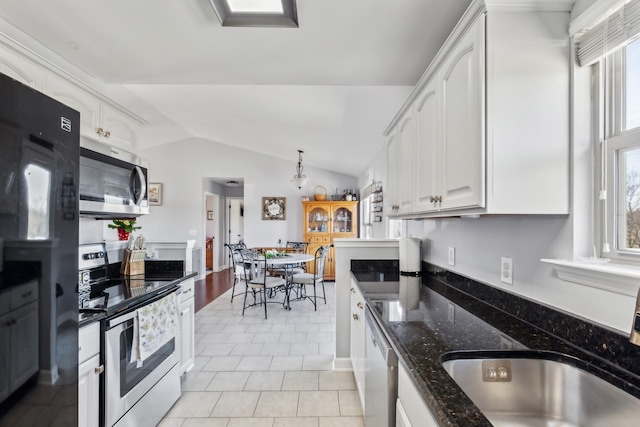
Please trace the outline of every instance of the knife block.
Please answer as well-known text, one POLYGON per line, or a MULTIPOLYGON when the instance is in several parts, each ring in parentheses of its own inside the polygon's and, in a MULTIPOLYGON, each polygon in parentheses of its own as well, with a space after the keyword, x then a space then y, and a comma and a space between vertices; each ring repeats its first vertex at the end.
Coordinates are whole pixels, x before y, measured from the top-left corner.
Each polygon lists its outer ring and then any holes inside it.
POLYGON ((124 249, 124 255, 123 260, 121 264, 120 273, 128 276, 135 275, 144 274, 145 271, 144 260, 146 254, 144 249, 134 250, 124 249))

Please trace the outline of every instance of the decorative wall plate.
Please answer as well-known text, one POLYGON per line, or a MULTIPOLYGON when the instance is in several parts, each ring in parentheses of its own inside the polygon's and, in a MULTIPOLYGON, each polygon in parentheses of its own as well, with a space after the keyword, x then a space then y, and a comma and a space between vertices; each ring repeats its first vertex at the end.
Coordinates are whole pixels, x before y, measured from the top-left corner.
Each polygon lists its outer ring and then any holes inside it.
POLYGON ((286 198, 282 197, 262 197, 262 220, 285 220, 286 216, 286 198))

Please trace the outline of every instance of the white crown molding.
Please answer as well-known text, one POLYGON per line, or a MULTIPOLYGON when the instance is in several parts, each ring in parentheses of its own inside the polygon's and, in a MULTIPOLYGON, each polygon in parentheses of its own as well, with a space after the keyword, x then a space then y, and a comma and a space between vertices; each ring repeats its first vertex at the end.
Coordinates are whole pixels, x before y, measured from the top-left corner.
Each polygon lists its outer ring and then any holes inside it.
POLYGON ((561 12, 570 12, 574 4, 575 0, 484 0, 487 10, 507 9, 525 11, 538 11, 561 12))

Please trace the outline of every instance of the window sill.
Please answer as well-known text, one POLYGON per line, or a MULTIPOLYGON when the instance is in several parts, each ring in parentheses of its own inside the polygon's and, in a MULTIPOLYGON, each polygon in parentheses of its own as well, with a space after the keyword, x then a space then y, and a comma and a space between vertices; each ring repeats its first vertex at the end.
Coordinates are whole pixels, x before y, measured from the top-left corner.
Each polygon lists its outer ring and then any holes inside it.
POLYGON ((624 295, 635 297, 638 291, 638 286, 640 282, 640 268, 638 267, 612 263, 600 264, 576 261, 553 259, 541 259, 541 262, 553 265, 559 278, 562 280, 596 288, 624 295))

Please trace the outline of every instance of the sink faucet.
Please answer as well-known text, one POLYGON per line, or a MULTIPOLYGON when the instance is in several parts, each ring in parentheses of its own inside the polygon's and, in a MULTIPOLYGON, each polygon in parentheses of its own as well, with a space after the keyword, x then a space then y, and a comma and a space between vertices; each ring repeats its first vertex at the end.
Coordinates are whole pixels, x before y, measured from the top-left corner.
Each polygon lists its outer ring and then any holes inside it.
POLYGON ((636 301, 636 305, 633 318, 632 327, 629 340, 634 344, 640 346, 640 288, 638 294, 636 301))

